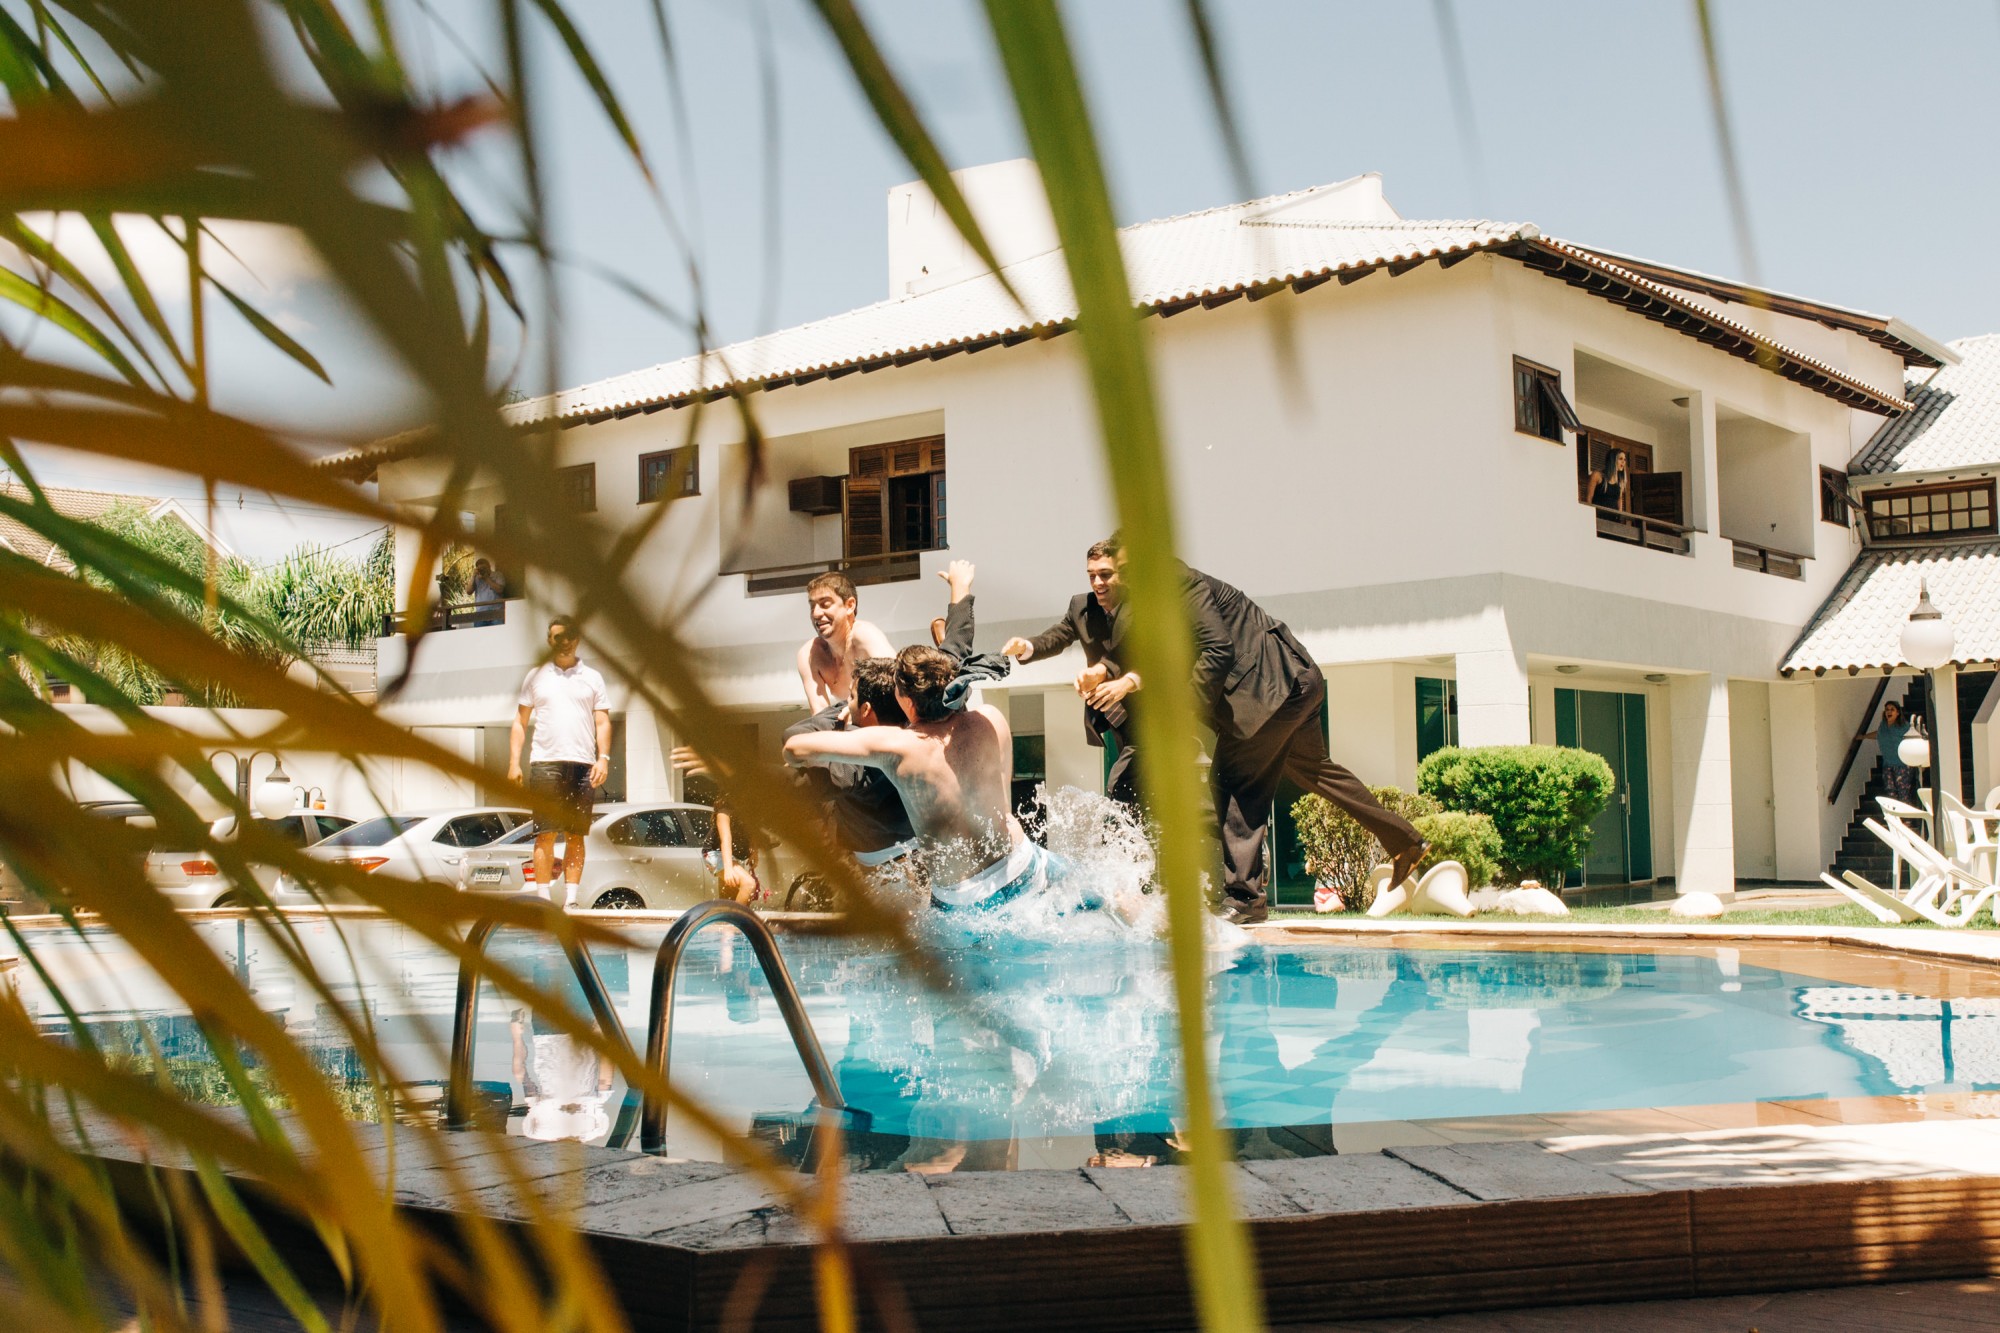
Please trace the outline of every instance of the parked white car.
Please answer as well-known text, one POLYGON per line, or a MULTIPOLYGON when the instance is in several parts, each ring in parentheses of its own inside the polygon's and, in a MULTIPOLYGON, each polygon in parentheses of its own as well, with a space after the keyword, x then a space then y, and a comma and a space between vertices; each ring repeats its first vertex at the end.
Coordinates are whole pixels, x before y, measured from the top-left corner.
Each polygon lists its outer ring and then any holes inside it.
MULTIPOLYGON (((595 808, 585 844, 585 862, 576 905, 588 909, 677 909, 691 907, 716 895, 716 877, 702 857, 714 829, 712 808, 693 804, 608 803, 595 808)), ((532 863, 534 828, 530 823, 487 847, 466 854, 460 867, 460 886, 469 891, 500 894, 542 893, 532 863)), ((558 902, 566 891, 560 886, 563 840, 558 839, 556 870, 558 902)))
MULTIPOLYGON (((479 807, 385 815, 352 825, 312 845, 305 854, 315 859, 387 876, 457 886, 463 861, 469 850, 492 843, 529 820, 527 811, 498 807, 479 807)), ((321 901, 320 896, 288 875, 280 875, 271 891, 274 901, 287 906, 310 905, 321 901)), ((333 901, 351 900, 344 894, 333 901)))
MULTIPOLYGON (((44 913, 51 909, 40 895, 28 889, 4 857, 0 854, 0 914, 21 915, 44 913)), ((79 803, 79 808, 95 817, 144 829, 155 828, 155 818, 151 810, 142 804, 128 800, 93 800, 79 803)))
MULTIPOLYGON (((205 853, 156 846, 147 857, 148 881, 179 909, 237 906, 242 895, 205 853)), ((356 823, 352 818, 320 810, 296 810, 275 819, 258 817, 253 822, 260 830, 277 835, 296 847, 307 847, 356 823)), ((233 841, 236 835, 237 817, 232 814, 216 821, 211 832, 221 841, 233 841)), ((252 865, 253 876, 268 894, 274 887, 279 874, 274 866, 252 865)))

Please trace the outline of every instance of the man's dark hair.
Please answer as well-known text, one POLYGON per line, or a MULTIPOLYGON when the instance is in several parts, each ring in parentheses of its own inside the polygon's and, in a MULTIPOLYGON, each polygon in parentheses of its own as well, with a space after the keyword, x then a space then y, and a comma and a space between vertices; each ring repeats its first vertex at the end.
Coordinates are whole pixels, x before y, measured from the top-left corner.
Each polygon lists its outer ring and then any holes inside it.
POLYGON ((895 682, 899 692, 911 700, 916 720, 928 722, 944 719, 948 712, 943 702, 945 691, 957 675, 957 666, 953 659, 935 648, 922 645, 912 645, 900 651, 895 660, 895 682))
POLYGON ((905 725, 907 718, 895 696, 897 661, 890 658, 868 658, 856 662, 853 669, 856 704, 871 707, 881 725, 905 725))
POLYGON ((806 584, 805 590, 810 601, 816 592, 823 589, 830 590, 843 602, 857 600, 857 594, 855 586, 846 574, 830 570, 815 577, 806 584))
POLYGON ((558 615, 550 618, 547 628, 554 630, 561 626, 565 637, 579 637, 580 633, 577 622, 572 616, 558 615))
POLYGON ((1123 553, 1123 540, 1116 533, 1091 545, 1086 552, 1086 560, 1107 559, 1117 560, 1123 553))

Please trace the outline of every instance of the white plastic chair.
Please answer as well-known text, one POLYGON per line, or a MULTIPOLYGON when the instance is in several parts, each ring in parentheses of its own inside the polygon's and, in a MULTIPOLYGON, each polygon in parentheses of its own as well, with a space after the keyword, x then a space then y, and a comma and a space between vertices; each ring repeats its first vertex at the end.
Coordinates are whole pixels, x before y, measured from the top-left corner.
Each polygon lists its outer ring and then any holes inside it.
POLYGON ((1996 824, 2000 824, 2000 809, 1990 807, 1974 810, 1947 790, 1943 795, 1946 821, 1951 833, 1952 860, 1962 868, 1991 882, 2000 880, 2000 837, 1996 837, 1996 824))
POLYGON ((1917 884, 1902 900, 1922 918, 1942 926, 1959 927, 1969 924, 2000 892, 1992 880, 1975 875, 1917 837, 1908 828, 1898 825, 1888 827, 1869 820, 1866 826, 1901 854, 1917 874, 1917 884))
MULTIPOLYGON (((1878 806, 1885 821, 1907 828, 1918 838, 1928 842, 1931 817, 1928 809, 1914 806, 1891 797, 1878 797, 1878 806)), ((1892 845, 1892 864, 1891 887, 1898 895, 1906 892, 1903 880, 1904 861, 1892 845)))

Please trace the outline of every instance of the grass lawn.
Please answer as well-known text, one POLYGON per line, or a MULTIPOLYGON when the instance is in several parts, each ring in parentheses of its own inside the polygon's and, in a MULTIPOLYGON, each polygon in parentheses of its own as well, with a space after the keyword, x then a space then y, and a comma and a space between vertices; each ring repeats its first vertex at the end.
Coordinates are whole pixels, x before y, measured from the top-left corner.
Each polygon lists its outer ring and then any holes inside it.
MULTIPOLYGON (((1843 905, 1812 908, 1764 910, 1742 906, 1717 919, 1686 919, 1673 917, 1662 907, 1573 907, 1567 917, 1486 915, 1477 919, 1492 921, 1518 921, 1524 924, 1567 922, 1583 924, 1710 925, 1802 925, 1858 927, 1886 927, 1857 905, 1843 905)), ((1273 919, 1304 919, 1367 920, 1362 912, 1344 912, 1321 915, 1302 907, 1281 907, 1273 910, 1273 919)), ((1997 928, 1992 915, 1982 912, 1973 924, 1964 929, 1992 930, 1997 928)), ((1451 921, 1449 917, 1413 917, 1400 919, 1414 924, 1451 921)), ((1929 930, 1939 929, 1928 923, 1910 923, 1906 928, 1929 930)))

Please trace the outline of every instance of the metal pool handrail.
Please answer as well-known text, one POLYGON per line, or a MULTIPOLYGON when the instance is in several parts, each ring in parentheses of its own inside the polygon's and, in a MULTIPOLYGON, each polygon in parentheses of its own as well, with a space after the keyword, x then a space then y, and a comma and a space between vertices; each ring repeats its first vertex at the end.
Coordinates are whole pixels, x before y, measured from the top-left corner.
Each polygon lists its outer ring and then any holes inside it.
MULTIPOLYGON (((458 973, 446 1105, 446 1127, 454 1130, 472 1127, 472 1079, 479 976, 471 959, 461 959, 458 973)), ((562 941, 564 951, 594 1018, 605 1037, 630 1057, 635 1056, 592 957, 574 937, 562 941)), ((498 921, 482 917, 470 930, 465 941, 474 954, 481 957, 498 921)))
MULTIPOLYGON (((674 988, 680 961, 695 932, 711 921, 724 920, 736 926, 753 948, 811 1082, 819 1105, 829 1110, 848 1110, 834 1073, 816 1037, 795 984, 779 952, 769 926, 751 909, 728 899, 711 900, 686 911, 668 932, 656 956, 645 1063, 665 1084, 670 1066, 674 988)), ((659 1153, 665 1144, 667 1105, 650 1090, 644 1099, 641 1117, 641 1150, 659 1153)))

